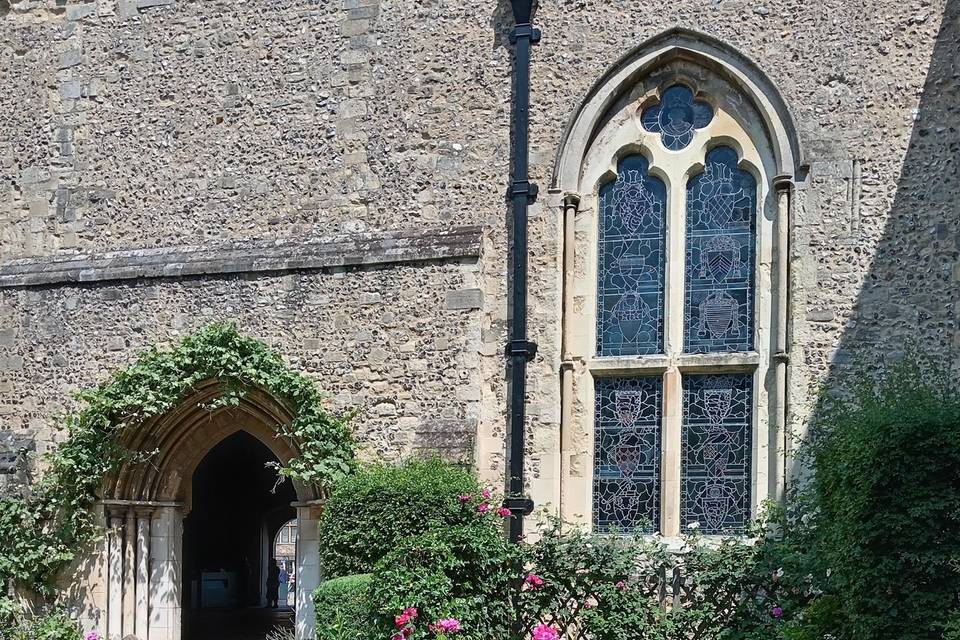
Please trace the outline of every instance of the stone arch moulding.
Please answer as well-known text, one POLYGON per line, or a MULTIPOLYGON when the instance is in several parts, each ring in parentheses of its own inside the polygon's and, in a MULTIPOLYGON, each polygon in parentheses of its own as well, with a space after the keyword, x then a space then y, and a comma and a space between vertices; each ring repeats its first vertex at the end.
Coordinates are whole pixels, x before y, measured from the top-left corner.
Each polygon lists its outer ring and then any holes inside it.
POLYGON ((710 69, 739 89, 753 104, 761 116, 771 145, 776 165, 776 175, 796 181, 803 165, 802 151, 794 122, 786 103, 775 85, 759 67, 739 51, 717 39, 688 29, 674 28, 645 41, 615 63, 592 87, 570 121, 559 146, 551 186, 562 193, 577 194, 591 190, 586 185, 580 186, 580 173, 593 139, 609 109, 643 77, 675 60, 686 59, 710 69))
MULTIPOLYGON (((181 640, 184 603, 182 589, 183 552, 182 543, 183 519, 191 509, 193 473, 209 451, 229 436, 243 430, 263 443, 283 465, 298 455, 296 443, 277 434, 278 426, 291 423, 293 416, 287 406, 267 392, 255 388, 247 390, 237 405, 210 409, 208 405, 222 394, 222 385, 215 379, 198 385, 192 394, 175 408, 124 433, 120 442, 127 450, 150 454, 146 460, 133 460, 103 482, 102 503, 109 532, 102 546, 103 599, 99 619, 108 640, 132 637, 143 640, 181 640)), ((296 639, 313 638, 315 622, 311 593, 320 581, 317 528, 323 498, 314 487, 294 481, 298 530, 297 553, 296 639)))
MULTIPOLYGON (((244 431, 257 438, 271 451, 281 464, 286 464, 300 453, 291 439, 277 436, 277 427, 292 422, 293 416, 285 405, 264 390, 250 389, 241 397, 238 406, 227 406, 211 411, 205 407, 221 395, 222 387, 218 381, 210 380, 198 386, 193 393, 176 408, 129 431, 120 442, 127 450, 149 454, 148 461, 128 463, 113 477, 106 480, 103 495, 106 500, 183 503, 186 512, 190 509, 192 475, 204 456, 215 446, 235 432, 244 431)), ((300 502, 307 502, 321 499, 314 488, 295 481, 293 485, 300 502)))

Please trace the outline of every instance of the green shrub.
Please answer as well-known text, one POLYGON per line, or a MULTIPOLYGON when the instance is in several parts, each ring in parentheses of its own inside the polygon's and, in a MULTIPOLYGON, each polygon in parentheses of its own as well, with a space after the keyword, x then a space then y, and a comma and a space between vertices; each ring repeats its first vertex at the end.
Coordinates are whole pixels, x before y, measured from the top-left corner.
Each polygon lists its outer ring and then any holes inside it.
POLYGON ((818 423, 811 449, 814 472, 813 488, 817 522, 815 545, 825 568, 830 570, 829 591, 837 597, 843 626, 834 635, 853 640, 932 640, 942 638, 951 611, 957 609, 960 579, 956 564, 960 553, 960 394, 955 384, 929 366, 901 366, 878 385, 859 384, 850 400, 829 404, 818 423))
POLYGON ((314 600, 316 616, 316 640, 363 640, 370 637, 370 628, 372 620, 371 610, 368 594, 371 578, 371 574, 358 574, 331 579, 321 583, 314 593, 314 600))
MULTIPOLYGON (((455 618, 461 624, 461 631, 455 635, 460 640, 489 640, 493 638, 507 638, 515 615, 512 602, 522 565, 518 548, 507 541, 495 515, 489 514, 468 524, 446 528, 434 528, 423 534, 399 541, 394 549, 377 563, 371 587, 371 600, 376 610, 379 632, 376 637, 386 637, 395 632, 394 618, 408 608, 417 608, 417 618, 412 626, 411 640, 430 637, 428 626, 442 619, 455 618)), ((476 513, 474 503, 460 506, 467 513, 476 513)))
POLYGON ((0 640, 82 640, 82 632, 78 624, 64 610, 56 609, 34 616, 29 616, 22 613, 17 606, 4 598, 0 603, 0 640))
POLYGON ((337 485, 321 517, 319 536, 324 542, 320 551, 320 562, 324 575, 335 577, 373 571, 374 564, 392 550, 401 540, 433 529, 453 527, 470 522, 475 516, 460 504, 457 497, 464 494, 475 495, 479 493, 478 483, 468 471, 435 460, 409 462, 395 466, 370 466, 360 470, 337 485))

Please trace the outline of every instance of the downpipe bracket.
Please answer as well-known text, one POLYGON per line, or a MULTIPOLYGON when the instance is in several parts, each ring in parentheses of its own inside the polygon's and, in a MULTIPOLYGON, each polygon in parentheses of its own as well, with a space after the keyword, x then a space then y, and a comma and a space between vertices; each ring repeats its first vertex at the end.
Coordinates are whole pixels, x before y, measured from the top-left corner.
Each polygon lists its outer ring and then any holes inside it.
POLYGON ((534 503, 532 499, 526 496, 515 496, 511 497, 505 497, 503 505, 515 515, 530 515, 534 509, 534 503))
POLYGON ((524 180, 512 182, 508 190, 508 200, 512 200, 520 196, 526 196, 526 200, 528 204, 533 204, 536 200, 539 190, 537 184, 524 180))
POLYGON ((519 38, 528 38, 531 44, 538 44, 542 35, 540 29, 537 28, 528 23, 523 23, 521 24, 517 24, 510 33, 510 43, 515 44, 519 38))
POLYGON ((528 361, 532 360, 535 356, 537 352, 537 345, 535 342, 524 340, 512 340, 507 344, 506 353, 510 357, 522 356, 528 361))

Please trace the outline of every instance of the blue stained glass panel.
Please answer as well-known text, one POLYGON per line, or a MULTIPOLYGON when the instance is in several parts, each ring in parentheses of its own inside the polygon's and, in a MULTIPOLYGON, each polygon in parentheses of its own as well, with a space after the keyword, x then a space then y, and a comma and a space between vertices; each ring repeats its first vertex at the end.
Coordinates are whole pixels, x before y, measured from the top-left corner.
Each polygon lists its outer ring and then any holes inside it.
POLYGON ((685 352, 692 353, 749 351, 753 348, 754 320, 754 274, 756 235, 756 181, 749 173, 737 168, 738 154, 730 147, 718 147, 708 153, 704 171, 690 179, 687 186, 685 293, 685 352))
POLYGON ((619 164, 617 179, 601 187, 599 202, 600 206, 598 264, 597 352, 601 356, 645 355, 663 352, 664 264, 666 188, 662 181, 649 175, 648 161, 641 154, 625 157, 619 164))
POLYGON ((642 125, 646 130, 661 134, 661 143, 669 150, 678 151, 689 145, 693 138, 696 129, 702 129, 710 123, 713 117, 713 109, 707 102, 695 100, 693 92, 683 85, 674 85, 663 92, 660 103, 649 107, 642 112, 641 119, 642 125))
POLYGON ((595 385, 595 430, 593 508, 594 530, 598 532, 651 532, 659 528, 660 510, 660 488, 662 380, 659 376, 624 379, 597 379, 595 385))
POLYGON ((689 375, 684 377, 683 386, 682 469, 681 474, 681 525, 685 530, 694 522, 704 534, 741 533, 750 517, 751 490, 750 486, 752 434, 752 374, 724 374, 720 375, 689 375))

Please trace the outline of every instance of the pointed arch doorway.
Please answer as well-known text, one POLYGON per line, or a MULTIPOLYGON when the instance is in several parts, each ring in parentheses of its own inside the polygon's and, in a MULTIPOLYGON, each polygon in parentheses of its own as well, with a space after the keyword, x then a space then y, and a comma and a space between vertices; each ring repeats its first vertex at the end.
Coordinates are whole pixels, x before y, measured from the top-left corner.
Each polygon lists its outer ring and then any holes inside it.
POLYGON ((266 463, 286 464, 299 453, 294 443, 277 436, 277 426, 293 419, 286 407, 264 391, 251 390, 234 406, 210 408, 223 390, 216 380, 199 386, 178 408, 141 426, 125 438, 124 447, 150 455, 124 466, 105 486, 103 505, 108 525, 104 562, 106 578, 106 628, 108 640, 121 640, 131 636, 139 640, 258 640, 275 625, 293 624, 298 639, 313 636, 314 615, 310 594, 319 582, 316 527, 322 504, 314 488, 288 480, 273 490, 277 472, 266 463), (254 616, 249 610, 266 604, 270 554, 275 530, 292 518, 296 521, 295 559, 297 595, 294 606, 283 615, 254 616))
POLYGON ((271 570, 277 560, 272 543, 279 522, 285 522, 296 517, 296 495, 289 483, 276 484, 276 471, 269 466, 279 461, 258 439, 244 431, 239 431, 227 437, 208 452, 193 474, 191 508, 184 518, 183 537, 183 596, 185 640, 209 640, 241 638, 262 639, 271 629, 292 627, 294 608, 278 606, 279 568, 271 570))

